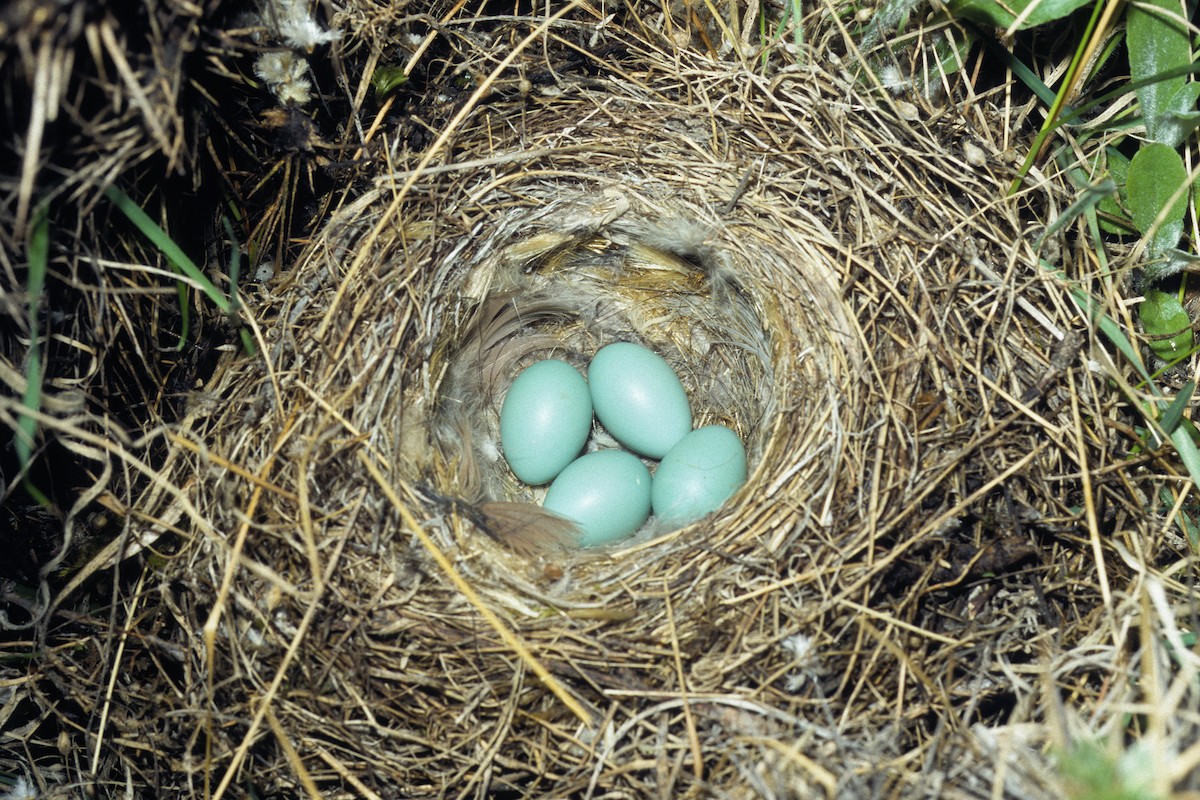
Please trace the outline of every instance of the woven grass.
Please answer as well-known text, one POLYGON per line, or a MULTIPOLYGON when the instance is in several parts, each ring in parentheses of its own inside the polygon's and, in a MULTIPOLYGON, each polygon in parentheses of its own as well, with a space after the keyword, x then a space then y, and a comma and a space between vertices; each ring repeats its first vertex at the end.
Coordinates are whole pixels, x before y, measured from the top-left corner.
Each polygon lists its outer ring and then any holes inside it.
MULTIPOLYGON (((1141 452, 1121 395, 1109 387, 1128 375, 1071 300, 1072 285, 1092 286, 1093 256, 1069 228, 1035 251, 1035 238, 1073 199, 1052 174, 1008 201, 1012 162, 988 132, 1014 125, 988 97, 971 97, 973 112, 896 102, 835 60, 718 61, 704 51, 720 30, 699 27, 687 43, 661 16, 615 26, 581 12, 558 20, 455 17, 443 30, 453 62, 489 64, 418 150, 381 127, 373 132, 371 184, 343 201, 296 262, 246 301, 263 345, 259 357, 228 353, 176 423, 150 433, 163 458, 122 519, 142 551, 113 582, 112 609, 63 609, 38 666, 12 684, 59 725, 72 774, 148 794, 220 796, 248 791, 350 797, 1060 797, 1072 791, 1070 770, 1053 768, 1082 739, 1129 750, 1156 791, 1194 789, 1197 660, 1183 640, 1190 562, 1163 503, 1187 501, 1168 453, 1141 452), (577 362, 615 338, 646 342, 678 367, 700 421, 733 425, 749 444, 751 480, 721 511, 683 530, 645 529, 630 546, 583 552, 533 547, 496 504, 538 500, 508 475, 495 449, 498 401, 519 365, 550 353, 577 362)), ((357 48, 379 33, 366 6, 348 10, 357 48)), ((1118 314, 1116 281, 1100 301, 1118 314)))

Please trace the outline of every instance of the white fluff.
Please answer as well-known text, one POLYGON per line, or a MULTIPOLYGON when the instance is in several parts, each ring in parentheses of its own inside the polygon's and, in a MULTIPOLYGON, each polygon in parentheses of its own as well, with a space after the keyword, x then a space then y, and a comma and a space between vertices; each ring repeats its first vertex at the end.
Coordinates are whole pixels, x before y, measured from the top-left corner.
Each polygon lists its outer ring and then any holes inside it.
POLYGON ((23 776, 19 776, 12 787, 6 792, 0 796, 0 800, 36 800, 38 794, 35 787, 23 776))
POLYGON ((307 0, 262 0, 255 23, 265 29, 267 35, 259 38, 281 43, 293 49, 261 53, 254 62, 254 74, 265 83, 282 105, 305 106, 312 98, 312 84, 308 76, 308 65, 305 55, 318 45, 329 43, 339 38, 339 32, 326 30, 319 25, 311 13, 307 0))
POLYGON ((878 72, 878 78, 882 87, 890 92, 894 95, 899 95, 903 93, 912 86, 912 82, 904 76, 900 68, 893 64, 886 64, 881 67, 878 72))
POLYGON ((306 60, 291 51, 280 51, 260 54, 254 64, 255 75, 264 82, 282 104, 293 103, 300 106, 307 104, 311 99, 312 86, 306 74, 308 67, 306 60))
POLYGON ((814 643, 811 637, 804 634, 798 633, 785 637, 779 644, 784 650, 792 655, 793 659, 801 665, 806 665, 812 653, 814 643))
POLYGON ((260 11, 264 24, 273 30, 284 43, 299 50, 309 51, 315 46, 331 42, 340 37, 336 31, 327 31, 320 26, 313 17, 306 0, 265 0, 260 6, 260 11))

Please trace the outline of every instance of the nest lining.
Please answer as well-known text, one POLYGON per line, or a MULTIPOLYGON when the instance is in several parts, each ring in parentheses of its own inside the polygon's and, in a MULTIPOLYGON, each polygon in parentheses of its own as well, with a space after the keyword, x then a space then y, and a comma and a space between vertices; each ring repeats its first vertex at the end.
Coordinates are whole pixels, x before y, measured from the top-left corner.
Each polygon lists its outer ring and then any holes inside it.
MULTIPOLYGON (((695 425, 724 424, 738 432, 746 444, 752 470, 766 452, 790 446, 771 441, 780 428, 780 406, 818 430, 841 420, 819 420, 822 388, 836 385, 837 376, 820 374, 828 355, 813 356, 828 328, 812 307, 788 303, 785 312, 764 288, 770 275, 796 275, 793 297, 814 294, 805 284, 826 281, 824 264, 794 264, 792 255, 753 245, 723 250, 724 226, 710 211, 707 223, 682 215, 686 208, 678 194, 654 204, 612 188, 603 190, 600 204, 586 187, 577 200, 565 188, 540 211, 513 213, 496 227, 523 232, 520 240, 499 249, 485 248, 482 264, 468 257, 459 281, 463 288, 450 290, 465 309, 465 325, 450 327, 435 350, 434 368, 447 374, 434 401, 433 447, 447 462, 431 476, 435 491, 476 503, 499 500, 539 501, 545 490, 523 485, 506 469, 497 448, 499 410, 507 385, 522 368, 543 357, 560 357, 585 370, 590 354, 612 341, 636 341, 663 355, 682 379, 694 409, 695 425), (771 340, 786 339, 814 343, 798 354, 771 340), (776 371, 777 353, 790 359, 776 371)), ((598 426, 588 449, 614 446, 598 426)), ((636 543, 664 532, 652 520, 636 543)), ((763 479, 754 475, 748 485, 757 487, 763 479)), ((422 462, 430 448, 416 454, 422 462)))

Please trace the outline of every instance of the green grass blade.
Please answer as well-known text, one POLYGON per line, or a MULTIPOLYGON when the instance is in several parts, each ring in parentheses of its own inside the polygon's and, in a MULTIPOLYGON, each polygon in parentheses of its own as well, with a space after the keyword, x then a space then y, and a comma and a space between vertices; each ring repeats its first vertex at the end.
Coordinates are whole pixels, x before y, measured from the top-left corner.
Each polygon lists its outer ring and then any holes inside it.
POLYGON ((240 336, 245 352, 252 356, 256 354, 257 350, 252 334, 245 326, 239 329, 240 336))
POLYGON ((1160 423, 1164 431, 1170 435, 1174 433, 1181 421, 1185 410, 1189 407, 1196 388, 1196 382, 1190 379, 1182 387, 1174 399, 1163 412, 1160 423))
POLYGON ((1110 179, 1106 178, 1092 185, 1087 185, 1073 203, 1049 225, 1038 238, 1034 248, 1040 250, 1043 242, 1048 238, 1057 234, 1065 225, 1074 221, 1081 215, 1095 208, 1101 201, 1117 192, 1119 187, 1110 179))
POLYGON ((987 49, 1011 69, 1015 77, 1019 80, 1047 106, 1052 105, 1055 101, 1055 93, 1042 81, 1040 76, 1014 55, 991 38, 983 35, 979 40, 985 43, 987 49))
POLYGON ((1071 295, 1076 304, 1085 315, 1094 322, 1100 331, 1135 368, 1142 380, 1148 385, 1153 385, 1151 378, 1134 346, 1129 341, 1117 323, 1105 314, 1099 312, 1100 305, 1093 296, 1081 289, 1071 288, 1071 295))
MULTIPOLYGON (((225 231, 230 243, 231 251, 229 268, 231 288, 231 302, 234 309, 241 308, 241 302, 237 292, 240 280, 240 268, 241 252, 238 240, 228 217, 223 215, 221 219, 225 231)), ((257 350, 251 331, 243 324, 239 330, 240 337, 245 352, 251 355, 256 354, 257 350)))
POLYGON ((238 298, 238 290, 240 278, 240 267, 241 251, 231 223, 226 215, 222 215, 221 220, 223 228, 230 243, 231 252, 229 269, 230 281, 230 297, 233 308, 241 307, 238 298))
POLYGON ((21 404, 28 412, 19 417, 16 435, 15 447, 21 469, 28 467, 32 457, 37 425, 34 415, 41 409, 41 392, 43 375, 41 345, 38 321, 48 267, 49 235, 49 223, 48 206, 42 205, 36 212, 32 222, 28 249, 28 265, 27 288, 30 338, 29 353, 26 368, 26 385, 21 404))
MULTIPOLYGON (((1200 552, 1200 528, 1195 520, 1184 509, 1180 509, 1176 517, 1177 523, 1189 542, 1194 552, 1200 552)), ((1169 489, 1163 487, 1160 491, 1159 497, 1165 509, 1173 508, 1175 499, 1169 489)), ((1195 643, 1193 635, 1193 641, 1188 645, 1193 647, 1195 643)))
POLYGON ((111 186, 105 190, 105 195, 139 230, 147 239, 165 255, 170 263, 197 287, 225 314, 233 313, 233 306, 231 302, 208 278, 169 236, 132 199, 117 187, 111 186))
MULTIPOLYGON (((26 387, 22 399, 22 404, 27 411, 36 413, 41 408, 41 390, 42 372, 41 357, 36 339, 30 351, 26 369, 26 387)), ((32 457, 32 451, 37 424, 31 413, 22 413, 18 423, 18 434, 16 438, 16 451, 21 468, 27 467, 32 457)))
MULTIPOLYGON (((26 388, 22 398, 22 405, 30 412, 40 411, 41 401, 41 392, 42 370, 40 351, 35 346, 29 353, 26 371, 26 388)), ((24 413, 19 417, 15 448, 21 468, 26 468, 31 461, 37 424, 32 414, 24 413)))
MULTIPOLYGON (((1094 320, 1101 333, 1118 349, 1135 368, 1152 394, 1161 395, 1161 391, 1151 379, 1135 349, 1114 320, 1104 314, 1095 314, 1100 305, 1091 295, 1077 288, 1071 288, 1071 295, 1082 311, 1094 320)), ((1180 419, 1175 420, 1173 429, 1165 429, 1171 409, 1169 405, 1163 415, 1161 427, 1153 418, 1152 412, 1147 409, 1143 412, 1149 422, 1157 429, 1164 429, 1194 485, 1200 488, 1200 453, 1186 426, 1179 424, 1180 419)), ((1182 417, 1183 405, 1179 409, 1179 416, 1182 417)))
POLYGON ((49 234, 49 221, 48 206, 42 205, 35 213, 31 228, 30 240, 28 246, 28 258, 29 264, 28 285, 31 320, 31 324, 36 326, 36 312, 40 304, 45 285, 48 268, 49 234))
MULTIPOLYGON (((1162 397, 1162 393, 1147 370, 1137 350, 1114 320, 1103 312, 1100 301, 1069 278, 1052 264, 1042 259, 1040 265, 1063 281, 1073 300, 1080 310, 1114 346, 1135 370, 1151 394, 1162 397)), ((1183 409, 1182 405, 1179 410, 1180 420, 1176 420, 1173 429, 1166 430, 1155 417, 1155 410, 1143 407, 1143 415, 1151 427, 1166 434, 1173 445, 1194 485, 1200 489, 1200 450, 1192 439, 1187 425, 1181 424, 1183 409)), ((1088 212, 1089 222, 1094 234, 1098 231, 1094 210, 1088 212)), ((1163 422, 1170 422, 1167 416, 1171 409, 1170 405, 1164 410, 1159 411, 1163 422)), ((1190 397, 1193 392, 1180 392, 1190 397)))
MULTIPOLYGON (((1200 60, 1189 65, 1164 71, 1154 77, 1125 83, 1074 108, 1065 112, 1058 121, 1058 125, 1077 125, 1083 123, 1086 116, 1096 109, 1106 107, 1123 97, 1147 86, 1166 79, 1195 74, 1200 74, 1200 60)), ((1128 123, 1131 125, 1144 125, 1144 120, 1139 118, 1136 122, 1128 123)), ((1113 126, 1105 126, 1104 130, 1112 130, 1113 126)))
POLYGON ((1042 152, 1044 145, 1059 125, 1061 115, 1071 110, 1066 104, 1067 96, 1073 91, 1079 71, 1082 67, 1091 40, 1097 29, 1106 5, 1102 2, 1097 2, 1077 46, 1062 82, 1046 117, 1018 172, 1018 176, 1010 186, 1009 195, 1015 194, 1023 183, 1034 162, 1042 152))
POLYGON ((1200 451, 1185 427, 1179 426, 1169 434, 1170 438, 1194 485, 1200 488, 1200 451))

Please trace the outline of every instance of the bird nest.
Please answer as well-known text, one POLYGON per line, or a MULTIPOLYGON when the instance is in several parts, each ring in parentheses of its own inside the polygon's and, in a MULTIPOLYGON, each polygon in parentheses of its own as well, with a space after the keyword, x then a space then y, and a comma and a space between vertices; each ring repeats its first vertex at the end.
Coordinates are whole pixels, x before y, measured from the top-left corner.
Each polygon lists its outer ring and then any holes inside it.
MULTIPOLYGON (((1025 218, 1052 218, 1064 204, 1050 180, 1006 202, 1013 164, 958 116, 896 103, 832 64, 781 67, 770 76, 600 27, 611 43, 583 75, 563 71, 553 84, 470 94, 428 148, 377 148, 373 184, 335 211, 296 262, 246 298, 261 354, 226 354, 177 424, 161 432, 165 463, 129 518, 134 542, 176 544, 127 587, 129 627, 107 669, 130 678, 106 684, 95 774, 125 775, 162 793, 225 794, 232 787, 315 796, 769 796, 1051 796, 1061 790, 1034 751, 1054 737, 1020 724, 1048 720, 1038 674, 1092 702, 1124 659, 1104 620, 1116 607, 1106 585, 1077 578, 1095 551, 1078 510, 1109 490, 1080 479, 1080 464, 1114 453, 1112 434, 1075 435, 1082 405, 1099 421, 1113 406, 1079 356, 1090 348, 1064 279, 1042 268, 1025 218), (520 367, 548 355, 583 365, 603 344, 636 340, 664 356, 685 383, 698 422, 732 426, 748 445, 750 480, 718 511, 682 529, 650 525, 625 545, 578 551, 539 539, 538 491, 511 477, 497 448, 499 400, 520 367)), ((1140 537, 1154 522, 1130 501, 1112 503, 1104 523, 1140 537)), ((1124 586, 1138 569, 1102 550, 1103 579, 1124 586)), ((519 37, 501 24, 479 51, 519 37)))

